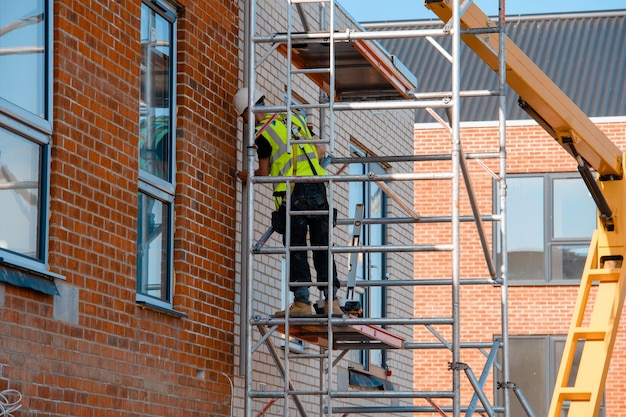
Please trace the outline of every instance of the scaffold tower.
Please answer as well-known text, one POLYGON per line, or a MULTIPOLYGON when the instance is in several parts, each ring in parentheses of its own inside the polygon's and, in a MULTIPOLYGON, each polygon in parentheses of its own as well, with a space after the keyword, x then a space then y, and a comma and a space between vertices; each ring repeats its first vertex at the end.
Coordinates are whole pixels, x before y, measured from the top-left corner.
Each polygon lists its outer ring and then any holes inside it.
MULTIPOLYGON (((510 390, 524 403, 523 394, 508 379, 507 257, 497 271, 490 249, 485 223, 499 223, 497 230, 504 235, 506 160, 505 114, 505 42, 500 42, 497 55, 498 89, 460 91, 462 34, 504 37, 504 0, 499 1, 501 12, 496 24, 485 22, 485 28, 461 29, 460 17, 472 1, 451 0, 452 17, 435 29, 366 31, 333 0, 282 0, 275 2, 246 0, 243 16, 243 86, 271 91, 272 99, 261 108, 249 94, 247 121, 256 113, 304 115, 320 137, 311 142, 325 147, 330 161, 328 175, 277 177, 252 175, 256 161, 255 128, 251 123, 243 127, 242 167, 250 173, 242 189, 241 228, 240 373, 245 379, 245 416, 409 415, 415 413, 444 416, 508 415, 510 390), (341 276, 343 315, 320 309, 312 316, 279 317, 272 312, 289 306, 289 254, 295 250, 273 231, 267 220, 272 209, 271 185, 286 181, 288 202, 292 183, 323 182, 328 190, 329 210, 304 214, 328 216, 330 241, 326 247, 308 245, 303 249, 329 251, 328 270, 332 270, 332 258, 344 260, 346 274, 341 276), (384 120, 405 133, 394 141, 412 143, 412 112, 426 111, 449 132, 449 152, 442 154, 393 153, 403 146, 378 145, 382 138, 370 137, 364 154, 353 150, 354 136, 349 129, 365 128, 371 133, 394 135, 363 124, 380 112, 384 120), (425 37, 449 59, 452 75, 447 92, 420 92, 418 79, 380 45, 380 39, 425 37), (500 129, 490 152, 464 153, 460 129, 461 98, 471 96, 498 101, 500 129), (461 320, 462 286, 486 286, 497 289, 498 298, 490 301, 499 308, 499 332, 488 339, 475 339, 461 320), (477 278, 461 277, 460 225, 472 224, 484 255, 488 276, 477 278), (446 389, 422 389, 414 374, 427 351, 446 351, 448 365, 438 370, 449 379, 446 389), (413 293, 427 286, 448 288, 449 298, 436 301, 447 304, 448 316, 415 317, 413 293), (483 172, 498 181, 500 194, 493 213, 481 213, 473 187, 470 164, 484 167, 483 172), (345 199, 352 187, 371 185, 393 205, 393 215, 375 217, 361 206, 345 199), (450 195, 433 216, 422 216, 411 191, 421 182, 444 184, 450 195), (415 254, 446 254, 450 277, 415 280, 415 254), (407 276, 388 276, 368 280, 360 279, 356 267, 369 254, 381 254, 407 276), (359 352, 373 352, 386 363, 401 363, 393 373, 398 383, 392 385, 389 372, 376 374, 354 364, 359 352), (445 229, 448 241, 428 241, 433 237, 415 232, 421 224, 445 229), (379 226, 390 239, 376 242, 362 239, 362 227, 379 226), (388 304, 380 311, 368 306, 368 298, 384 294, 388 304), (353 164, 372 164, 384 169, 358 172, 349 169, 353 164), (495 385, 491 370, 500 369, 499 391, 487 384, 495 385), (358 380, 380 383, 380 389, 366 389, 358 380), (448 38, 452 49, 448 52, 436 40, 448 38), (470 212, 461 212, 461 193, 468 204, 470 212), (495 161, 497 173, 486 167, 485 160, 495 161), (419 165, 434 166, 438 168, 428 172, 419 165), (465 361, 467 351, 471 351, 472 364, 465 361), (406 297, 406 305, 393 301, 406 297), (475 363, 482 363, 477 376, 475 363)), ((440 0, 426 0, 426 8, 438 8, 440 0)), ((284 240, 289 243, 290 229, 288 221, 284 240)), ((287 131, 291 131, 291 117, 285 117, 287 131)), ((300 215, 287 209, 287 216, 300 215)))

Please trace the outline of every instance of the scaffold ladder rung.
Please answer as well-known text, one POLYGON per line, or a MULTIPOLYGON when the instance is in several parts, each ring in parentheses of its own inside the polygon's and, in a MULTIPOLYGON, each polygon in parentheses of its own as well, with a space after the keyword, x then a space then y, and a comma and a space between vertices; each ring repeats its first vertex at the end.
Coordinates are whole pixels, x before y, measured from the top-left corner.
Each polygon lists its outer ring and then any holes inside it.
MULTIPOLYGON (((597 229, 592 239, 575 306, 571 326, 566 340, 548 417, 559 417, 564 407, 568 408, 567 417, 589 417, 598 415, 615 340, 617 333, 626 290, 625 270, 620 263, 618 268, 597 268, 602 262, 598 242, 604 240, 603 231, 597 229), (574 361, 580 356, 578 364, 574 361), (572 373, 576 368, 576 374, 572 373)), ((616 257, 623 260, 625 251, 622 247, 622 254, 616 257)))

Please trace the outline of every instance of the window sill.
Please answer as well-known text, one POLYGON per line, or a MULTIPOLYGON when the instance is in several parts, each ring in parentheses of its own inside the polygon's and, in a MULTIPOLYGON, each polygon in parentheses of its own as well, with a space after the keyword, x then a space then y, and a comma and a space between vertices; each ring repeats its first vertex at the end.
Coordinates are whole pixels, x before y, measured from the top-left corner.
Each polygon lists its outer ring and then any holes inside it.
POLYGON ((0 282, 4 282, 18 287, 29 288, 35 291, 48 295, 60 295, 54 280, 57 279, 65 280, 64 276, 45 270, 36 270, 19 266, 12 263, 7 262, 2 258, 0 258, 0 282))
POLYGON ((392 383, 387 380, 388 379, 374 374, 376 373, 356 369, 353 367, 348 367, 349 382, 349 386, 354 389, 377 391, 375 390, 389 391, 393 391, 394 387, 392 383))
POLYGON ((136 300, 137 304, 142 308, 155 311, 169 315, 173 317, 180 318, 188 318, 189 316, 188 314, 177 311, 170 308, 159 306, 148 302, 143 300, 136 300))

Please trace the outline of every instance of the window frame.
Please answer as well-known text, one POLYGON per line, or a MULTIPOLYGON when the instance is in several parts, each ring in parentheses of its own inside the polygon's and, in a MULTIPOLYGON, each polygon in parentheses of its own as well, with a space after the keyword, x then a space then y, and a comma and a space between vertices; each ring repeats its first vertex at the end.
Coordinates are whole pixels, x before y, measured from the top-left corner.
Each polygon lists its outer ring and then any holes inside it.
MULTIPOLYGON (((177 74, 176 70, 177 52, 177 10, 167 2, 156 0, 143 0, 141 4, 149 8, 151 13, 155 14, 169 22, 170 41, 168 69, 170 73, 168 88, 170 92, 168 108, 169 126, 169 141, 167 145, 168 163, 166 180, 143 169, 138 165, 139 174, 138 193, 154 199, 163 204, 163 208, 168 211, 168 220, 166 225, 167 241, 164 255, 166 264, 165 273, 167 277, 164 291, 167 295, 165 299, 157 298, 149 294, 140 291, 143 280, 140 265, 143 261, 139 252, 139 234, 141 219, 141 212, 137 214, 138 225, 137 250, 137 273, 136 302, 142 304, 178 315, 182 314, 173 310, 174 286, 174 228, 176 173, 176 112, 176 84, 177 74)), ((147 71, 145 76, 150 76, 147 71)))
POLYGON ((53 2, 49 0, 41 0, 43 12, 43 31, 44 35, 43 68, 42 72, 44 93, 43 104, 43 115, 38 115, 11 102, 7 98, 0 97, 0 128, 25 139, 40 147, 39 173, 39 199, 38 204, 36 258, 17 253, 8 249, 0 248, 0 264, 2 268, 0 275, 0 281, 54 295, 59 294, 53 280, 66 278, 49 270, 50 206, 51 139, 53 132, 53 41, 53 2), (18 281, 10 278, 16 274, 20 274, 18 281))
MULTIPOLYGON (((565 285, 578 285, 582 276, 582 269, 578 279, 554 278, 553 265, 554 260, 552 252, 553 247, 568 245, 582 246, 588 248, 591 241, 591 235, 587 238, 560 238, 554 236, 555 214, 555 181, 560 180, 576 180, 584 184, 583 180, 577 172, 550 172, 546 173, 531 173, 507 174, 507 180, 525 178, 538 178, 542 180, 542 187, 541 194, 543 200, 542 204, 543 226, 542 236, 543 244, 543 279, 513 279, 509 277, 508 286, 565 285)), ((501 224, 499 223, 493 229, 493 240, 494 244, 493 257, 498 269, 501 269, 502 249, 500 228, 501 224)), ((493 201, 494 207, 499 208, 499 181, 493 180, 493 201)), ((506 211, 506 222, 515 221, 510 218, 510 211, 506 211)), ((589 201, 596 206, 589 194, 589 201)), ((507 189, 507 199, 510 195, 510 189, 507 189)), ((510 254, 510 249, 507 244, 507 249, 510 254)))

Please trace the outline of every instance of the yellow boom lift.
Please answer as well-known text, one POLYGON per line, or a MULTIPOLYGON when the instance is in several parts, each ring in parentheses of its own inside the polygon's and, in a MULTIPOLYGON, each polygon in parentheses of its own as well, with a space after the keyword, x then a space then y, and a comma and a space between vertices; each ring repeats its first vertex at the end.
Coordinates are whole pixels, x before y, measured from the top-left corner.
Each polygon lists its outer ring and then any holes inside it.
MULTIPOLYGON (((549 78, 544 72, 507 37, 505 41, 506 55, 506 81, 520 96, 520 105, 578 162, 578 168, 598 207, 598 227, 592 239, 550 407, 548 417, 559 417, 564 407, 569 409, 567 417, 589 417, 598 415, 626 291, 623 264, 626 242, 626 222, 623 216, 625 207, 624 158, 620 150, 549 78), (573 375, 575 355, 578 348, 582 352, 577 372, 573 375), (596 171, 596 175, 592 174, 590 167, 596 171)), ((499 33, 480 34, 467 31, 460 38, 494 70, 498 72, 499 33)), ((462 7, 469 3, 460 16, 461 30, 487 28, 491 21, 478 6, 466 0, 462 7)), ((453 12, 451 0, 425 0, 425 6, 431 10, 444 22, 450 21, 453 12)))

